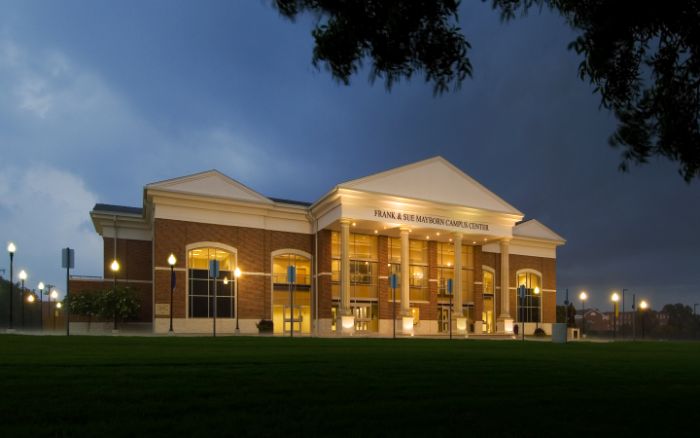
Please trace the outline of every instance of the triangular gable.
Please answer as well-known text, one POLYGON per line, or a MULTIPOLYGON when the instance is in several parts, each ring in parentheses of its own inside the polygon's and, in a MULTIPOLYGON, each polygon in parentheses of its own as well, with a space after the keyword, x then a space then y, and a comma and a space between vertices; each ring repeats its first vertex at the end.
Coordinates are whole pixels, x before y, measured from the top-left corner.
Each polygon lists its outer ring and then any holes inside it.
POLYGON ((517 237, 523 237, 556 241, 564 243, 565 239, 540 222, 534 219, 533 219, 523 222, 515 226, 513 230, 513 235, 517 237))
POLYGON ((372 192, 470 207, 518 215, 522 213, 443 158, 439 156, 340 184, 339 187, 372 192))
POLYGON ((229 199, 256 202, 273 203, 270 199, 258 193, 239 182, 227 176, 216 170, 208 171, 149 184, 145 188, 147 189, 155 189, 188 194, 219 197, 229 199))

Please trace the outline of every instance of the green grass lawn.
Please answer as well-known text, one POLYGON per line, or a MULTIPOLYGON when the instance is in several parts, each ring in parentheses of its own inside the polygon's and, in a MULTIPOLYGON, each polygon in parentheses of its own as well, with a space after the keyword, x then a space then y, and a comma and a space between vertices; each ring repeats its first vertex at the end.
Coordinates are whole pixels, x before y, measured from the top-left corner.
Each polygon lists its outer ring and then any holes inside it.
POLYGON ((165 436, 213 435, 258 436, 280 435, 397 436, 415 435, 483 437, 512 436, 613 435, 699 436, 700 343, 572 343, 561 345, 540 342, 392 339, 345 339, 221 338, 73 337, 1 335, 0 340, 0 436, 165 436))

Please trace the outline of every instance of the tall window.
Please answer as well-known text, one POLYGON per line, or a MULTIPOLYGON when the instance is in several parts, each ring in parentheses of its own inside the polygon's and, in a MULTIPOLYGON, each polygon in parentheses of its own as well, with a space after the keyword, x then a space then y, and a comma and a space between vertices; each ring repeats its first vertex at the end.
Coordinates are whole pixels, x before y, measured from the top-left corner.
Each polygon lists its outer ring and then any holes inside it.
MULTIPOLYGON (((350 280, 349 289, 351 300, 360 299, 377 299, 378 295, 378 253, 376 236, 350 233, 349 240, 350 280)), ((340 233, 332 232, 332 283, 333 297, 338 299, 340 295, 339 287, 341 272, 340 247, 340 233)))
MULTIPOLYGON (((378 289, 378 241, 377 236, 354 233, 350 233, 348 245, 349 249, 350 284, 349 285, 350 302, 351 309, 355 317, 355 330, 360 331, 374 331, 378 329, 377 309, 378 289)), ((340 296, 340 281, 341 271, 340 248, 340 233, 332 232, 332 281, 331 285, 333 298, 337 300, 340 296)))
POLYGON ((482 324, 482 329, 484 333, 495 333, 495 284, 494 271, 488 270, 484 267, 482 277, 483 293, 482 324))
POLYGON ((209 318, 214 316, 214 284, 216 280, 217 294, 217 318, 231 318, 235 316, 235 289, 232 274, 235 267, 235 254, 225 250, 214 248, 205 247, 189 250, 188 255, 188 297, 189 301, 188 316, 192 318, 209 318), (209 264, 210 260, 218 260, 220 269, 217 279, 209 279, 209 264))
POLYGON ((474 282, 473 253, 473 246, 463 245, 461 249, 462 250, 461 261, 462 267, 462 295, 463 303, 465 304, 474 302, 473 294, 474 282))
POLYGON ((447 283, 448 279, 454 279, 454 246, 452 243, 442 242, 438 242, 437 248, 438 292, 438 296, 443 297, 448 297, 447 283))
POLYGON ((273 327, 275 333, 289 332, 292 328, 292 323, 291 319, 293 314, 295 320, 293 327, 295 332, 309 333, 311 321, 311 299, 310 295, 311 283, 311 262, 308 257, 291 253, 275 254, 272 259, 273 300, 273 327), (295 266, 296 276, 294 284, 290 284, 288 277, 288 270, 289 266, 295 266))
POLYGON ((428 276, 428 242, 421 240, 409 240, 409 266, 410 298, 411 301, 429 301, 428 276))
POLYGON ((517 314, 517 320, 527 322, 540 322, 541 308, 541 298, 542 294, 541 285, 541 278, 539 274, 525 271, 527 272, 518 272, 517 277, 517 283, 518 287, 525 286, 525 295, 522 299, 519 294, 517 299, 519 306, 517 314))

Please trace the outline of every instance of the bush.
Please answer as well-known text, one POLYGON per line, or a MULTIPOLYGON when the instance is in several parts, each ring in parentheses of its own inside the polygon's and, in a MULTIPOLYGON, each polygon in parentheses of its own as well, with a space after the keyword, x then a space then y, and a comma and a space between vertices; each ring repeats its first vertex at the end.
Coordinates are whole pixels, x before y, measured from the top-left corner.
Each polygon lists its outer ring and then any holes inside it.
POLYGON ((265 319, 261 319, 256 325, 260 333, 272 333, 274 325, 272 320, 265 319))
POLYGON ((98 302, 99 313, 103 318, 113 318, 115 329, 117 326, 117 322, 137 316, 140 306, 139 300, 135 292, 128 286, 117 286, 104 291, 99 297, 98 302))
POLYGON ((546 332, 541 328, 537 328, 534 332, 534 335, 538 337, 541 337, 546 336, 546 332))

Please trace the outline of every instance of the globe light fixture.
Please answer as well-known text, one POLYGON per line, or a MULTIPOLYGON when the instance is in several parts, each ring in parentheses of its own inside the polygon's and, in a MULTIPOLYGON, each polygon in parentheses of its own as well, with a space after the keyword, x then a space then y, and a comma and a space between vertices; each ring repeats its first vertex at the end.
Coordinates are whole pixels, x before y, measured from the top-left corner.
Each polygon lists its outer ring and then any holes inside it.
POLYGON ((36 302, 35 301, 35 296, 33 294, 29 294, 27 298, 27 302, 32 303, 36 302))
MULTIPOLYGON (((240 333, 239 326, 239 320, 238 297, 239 290, 238 285, 238 280, 241 276, 241 269, 237 266, 234 270, 235 292, 235 304, 236 320, 236 324, 235 333, 238 334, 240 333)), ((292 317, 293 315, 293 309, 292 311, 292 317)))
POLYGON ((25 300, 24 301, 25 291, 25 282, 28 276, 25 270, 21 270, 18 275, 20 280, 21 280, 21 289, 20 291, 22 308, 21 306, 22 326, 23 330, 25 326, 24 308, 24 304, 25 300))
POLYGON ((581 309, 582 313, 581 320, 581 335, 582 337, 585 331, 585 301, 587 300, 588 296, 588 295, 585 291, 581 291, 579 295, 579 299, 581 300, 581 309))
POLYGON ((10 295, 9 318, 9 330, 12 331, 13 329, 13 307, 14 285, 13 262, 14 254, 16 250, 16 246, 13 242, 9 242, 7 246, 7 250, 9 254, 10 260, 10 295))
POLYGON ((617 320, 617 308, 620 297, 618 293, 617 292, 613 292, 611 298, 613 305, 613 338, 616 338, 617 320))
POLYGON ((171 270, 170 304, 169 313, 170 318, 169 319, 169 334, 171 335, 174 333, 173 328, 173 297, 176 280, 175 278, 174 267, 177 262, 177 260, 173 252, 168 257, 167 261, 170 266, 171 270))

